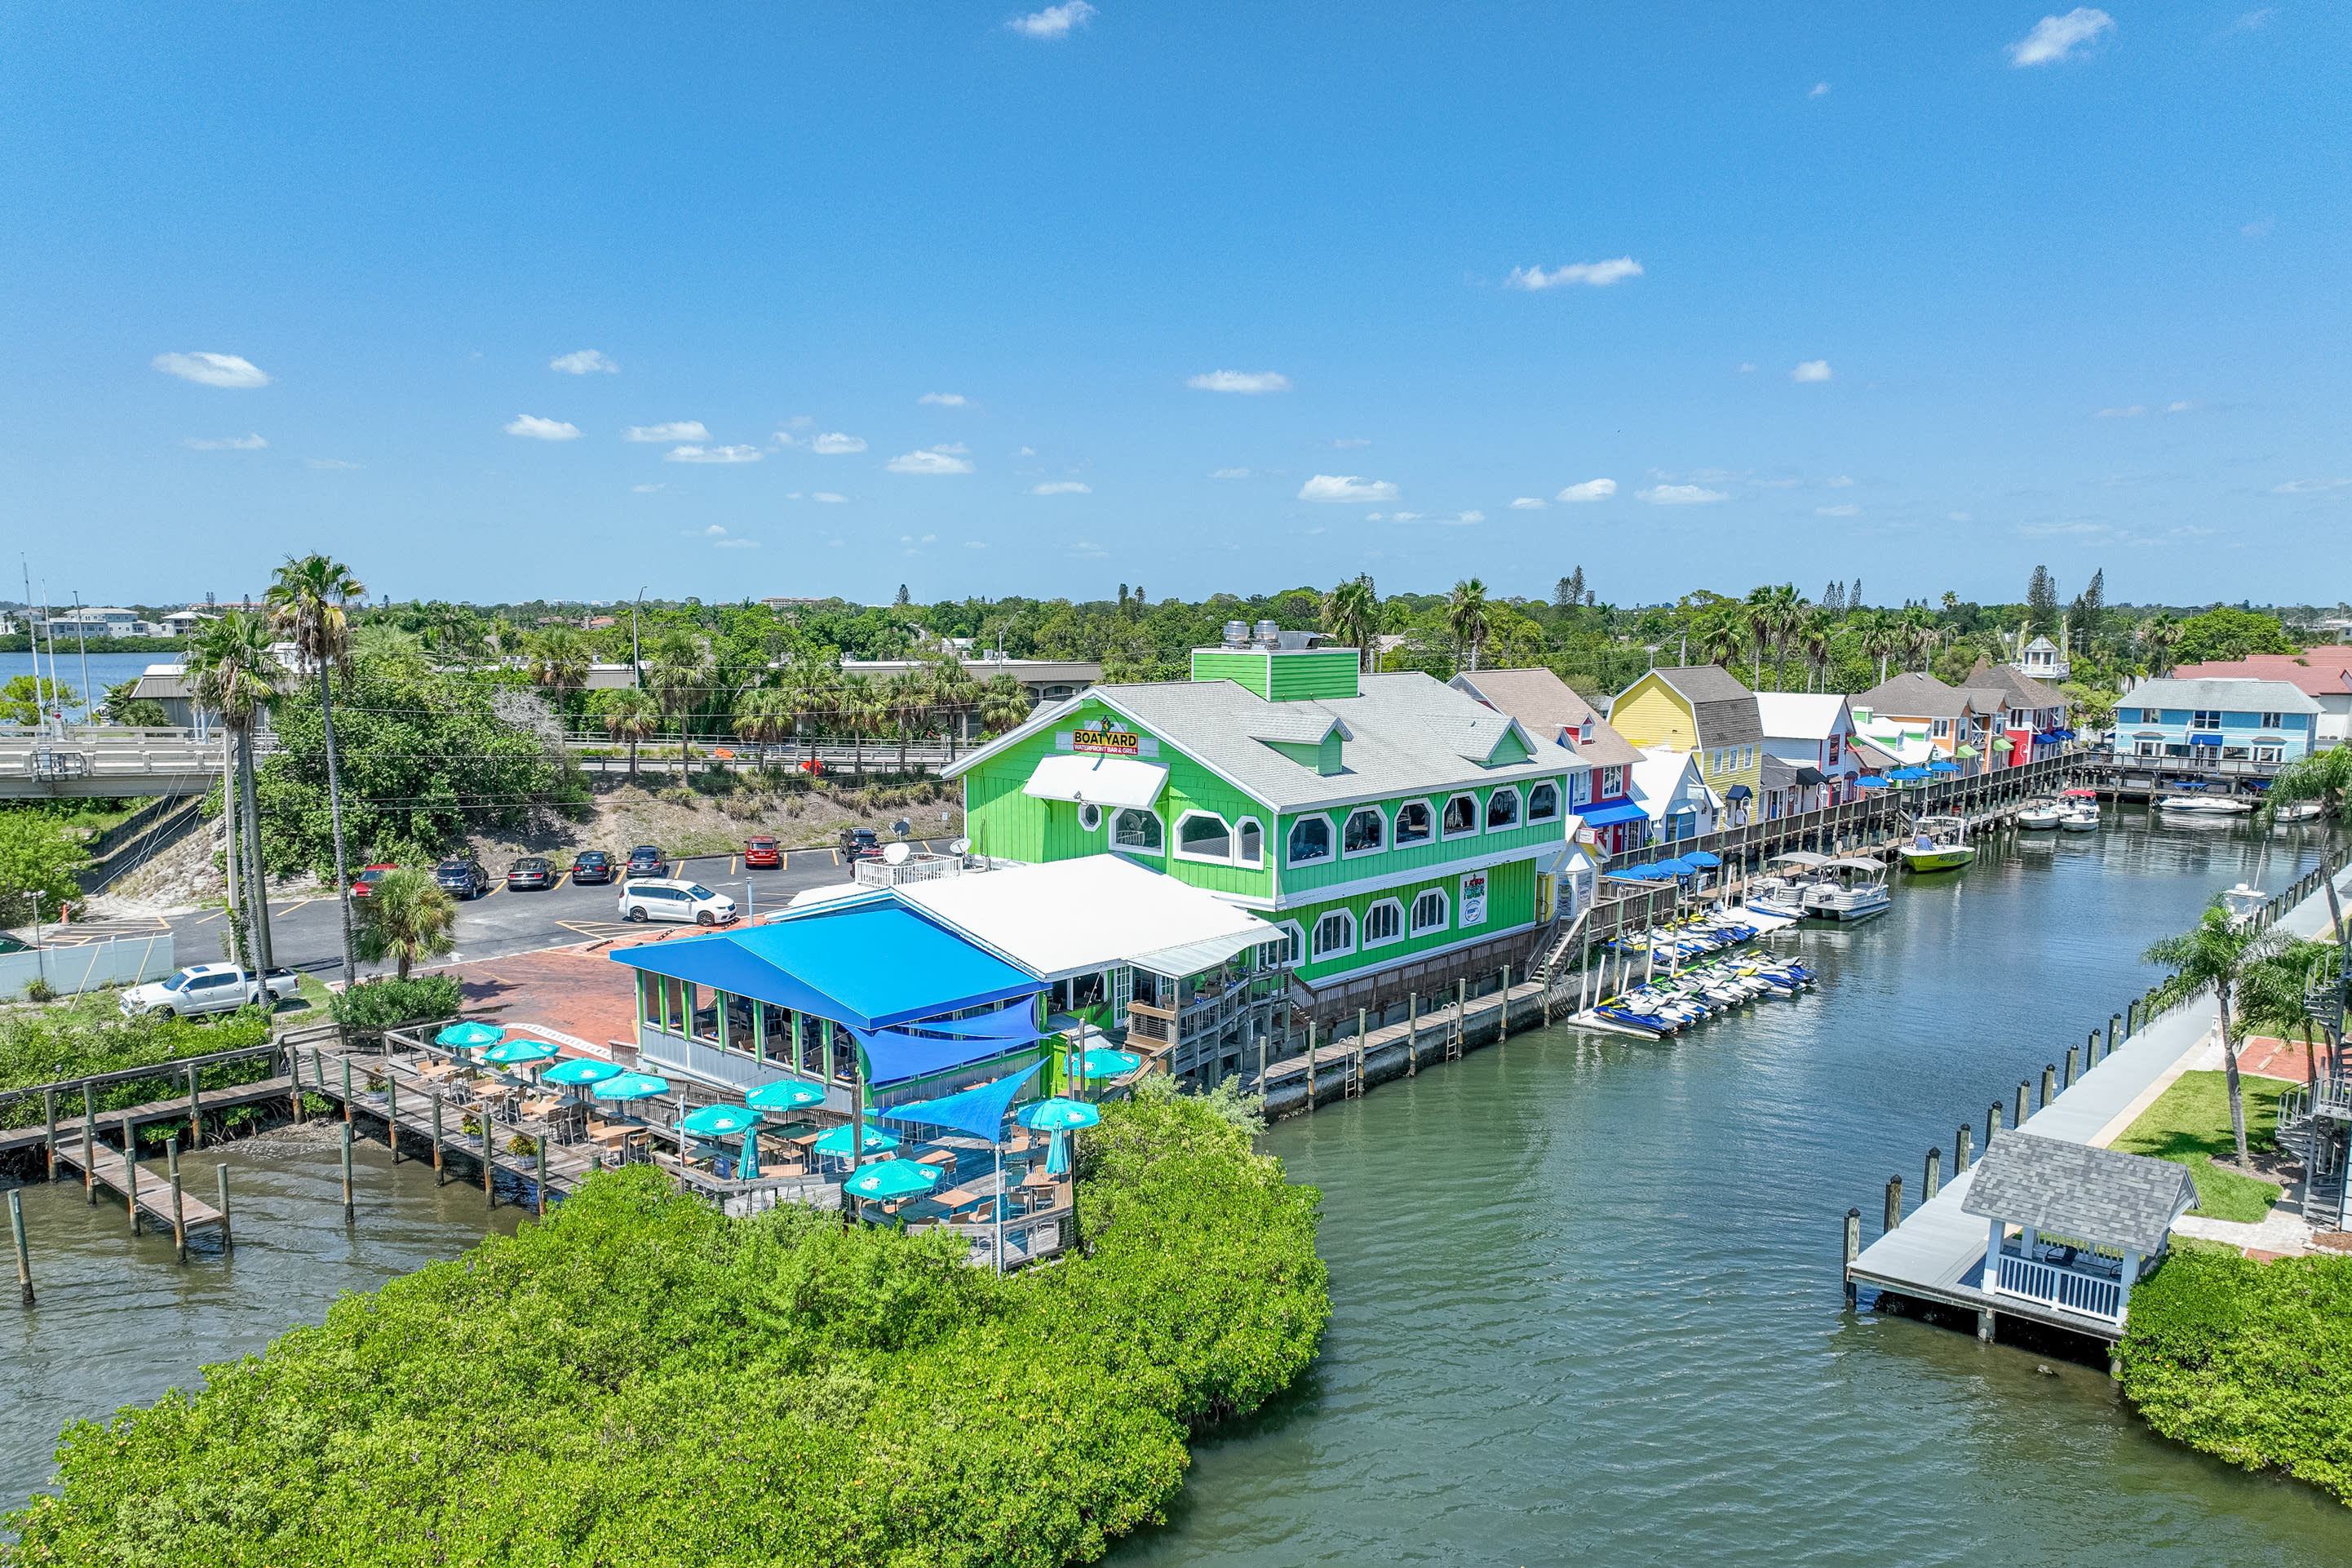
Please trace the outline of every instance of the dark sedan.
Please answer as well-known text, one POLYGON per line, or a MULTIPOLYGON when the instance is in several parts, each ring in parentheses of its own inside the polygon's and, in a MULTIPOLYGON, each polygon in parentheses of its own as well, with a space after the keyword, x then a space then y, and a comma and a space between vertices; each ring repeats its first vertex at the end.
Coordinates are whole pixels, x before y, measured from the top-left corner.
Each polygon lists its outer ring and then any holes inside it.
POLYGON ((842 837, 842 847, 845 859, 852 863, 865 859, 879 859, 883 850, 877 834, 871 828, 858 827, 844 831, 842 837))
POLYGON ((570 871, 574 885, 612 882, 614 875, 613 860, 608 853, 599 850, 583 851, 573 858, 570 871))
POLYGON ((630 851, 626 866, 625 876, 630 879, 644 878, 666 878, 668 874, 668 865, 663 854, 656 846, 639 846, 630 851))
POLYGON ((529 857, 518 859, 510 865, 505 874, 506 884, 509 890, 530 889, 544 889, 552 886, 556 879, 549 861, 542 858, 529 857))

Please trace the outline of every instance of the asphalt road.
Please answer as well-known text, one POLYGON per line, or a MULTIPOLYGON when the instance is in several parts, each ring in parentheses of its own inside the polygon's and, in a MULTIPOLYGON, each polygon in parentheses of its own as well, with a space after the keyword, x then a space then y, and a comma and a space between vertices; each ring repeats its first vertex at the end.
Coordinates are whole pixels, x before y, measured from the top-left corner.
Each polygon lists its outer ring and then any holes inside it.
MULTIPOLYGON (((617 920, 617 884, 572 885, 567 877, 549 890, 510 891, 499 883, 488 895, 458 903, 456 950, 445 963, 484 959, 664 928, 630 925, 617 920)), ((673 863, 672 876, 685 876, 732 896, 744 917, 780 909, 798 891, 848 881, 850 869, 837 850, 820 848, 789 851, 783 868, 746 872, 740 855, 697 857, 673 863)), ((335 899, 324 895, 272 903, 271 922, 275 962, 329 979, 340 977, 341 964, 341 921, 335 899)), ((174 956, 181 965, 222 961, 225 914, 215 910, 155 919, 107 921, 74 927, 67 941, 147 935, 166 925, 174 934, 174 956)), ((362 976, 390 968, 361 964, 362 976)))

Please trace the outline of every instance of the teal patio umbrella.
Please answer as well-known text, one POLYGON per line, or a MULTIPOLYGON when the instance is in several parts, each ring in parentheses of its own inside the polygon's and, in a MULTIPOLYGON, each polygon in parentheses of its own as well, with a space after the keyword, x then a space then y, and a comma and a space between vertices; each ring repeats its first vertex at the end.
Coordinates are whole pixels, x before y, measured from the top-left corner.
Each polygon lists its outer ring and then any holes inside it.
POLYGON ((617 1076, 595 1083, 591 1089, 592 1098, 599 1100, 620 1101, 669 1094, 669 1082, 660 1076, 634 1071, 625 1071, 617 1076))
POLYGON ((1113 1047, 1094 1047, 1087 1050, 1081 1059, 1081 1074, 1087 1080, 1106 1079, 1133 1071, 1140 1066, 1142 1059, 1138 1054, 1113 1047))
POLYGON ((569 1087, 592 1085, 621 1075, 625 1069, 614 1064, 588 1058, 575 1058, 560 1061, 547 1068, 541 1075, 541 1082, 569 1087))
POLYGON ((1046 1166, 1047 1174, 1064 1174, 1070 1169, 1066 1134, 1070 1131, 1098 1124, 1101 1119, 1098 1110, 1086 1102, 1056 1097, 1024 1108, 1015 1114, 1017 1121, 1034 1130, 1047 1130, 1053 1133, 1046 1166))
POLYGON ((758 1131, 756 1125, 744 1129, 741 1139, 741 1151, 738 1159, 736 1174, 738 1179, 751 1180, 759 1178, 761 1173, 759 1162, 758 1131))
POLYGON ((435 1043, 453 1049, 468 1049, 488 1045, 495 1045, 505 1037, 503 1027, 478 1021, 469 1020, 452 1025, 441 1030, 435 1037, 435 1043))
POLYGON ((825 1091, 819 1087, 797 1080, 782 1079, 759 1087, 746 1096, 745 1103, 753 1110, 783 1112, 803 1110, 823 1104, 827 1097, 825 1091))
POLYGON ((896 1158, 866 1166, 855 1173, 844 1184, 845 1193, 860 1199, 894 1199, 931 1192, 945 1173, 940 1168, 912 1160, 896 1158))
POLYGON ((699 1137, 711 1138, 734 1135, 757 1126, 762 1119, 759 1112, 741 1106, 719 1104, 701 1108, 687 1115, 681 1124, 686 1131, 699 1137))
POLYGON ((482 1058, 486 1063, 502 1066, 528 1065, 551 1059, 559 1054, 557 1047, 550 1043, 539 1040, 517 1039, 496 1045, 484 1052, 482 1058))
MULTIPOLYGON (((816 1152, 822 1154, 846 1158, 850 1152, 851 1129, 845 1124, 828 1131, 815 1140, 814 1145, 816 1152)), ((899 1140, 891 1134, 869 1125, 864 1130, 863 1152, 869 1153, 886 1152, 899 1147, 899 1140)))

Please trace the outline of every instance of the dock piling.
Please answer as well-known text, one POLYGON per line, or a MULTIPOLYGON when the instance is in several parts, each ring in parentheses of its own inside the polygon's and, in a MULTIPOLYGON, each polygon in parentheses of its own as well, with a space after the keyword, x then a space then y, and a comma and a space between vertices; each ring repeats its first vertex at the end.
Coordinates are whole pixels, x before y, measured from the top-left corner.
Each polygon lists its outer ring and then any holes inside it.
POLYGON ((1463 1053, 1465 1034, 1466 1027, 1466 979, 1457 979, 1456 984, 1455 1013, 1448 1046, 1447 1060, 1458 1060, 1463 1053))
POLYGON ((1317 1045, 1316 1041, 1317 1030, 1315 1020, 1310 1017, 1307 1022, 1307 1048, 1306 1052, 1307 1110, 1311 1113, 1317 1109, 1317 1077, 1316 1070, 1317 1045))
POLYGON ((1857 1207, 1849 1207, 1843 1224, 1843 1284, 1847 1305, 1850 1309, 1856 1303, 1857 1289, 1852 1276, 1852 1266, 1860 1254, 1861 1212, 1857 1207))
MULTIPOLYGON (((488 1103, 485 1102, 478 1115, 482 1145, 482 1177, 487 1208, 495 1208, 494 1119, 488 1103)), ((854 1173, 860 1155, 854 1151, 850 1155, 849 1169, 854 1173)), ((862 1125, 862 1117, 853 1120, 853 1125, 862 1125)))
POLYGON ((1360 1099, 1365 1091, 1365 1080, 1366 1043, 1368 1037, 1368 1008, 1360 1007, 1353 1060, 1353 1077, 1350 1095, 1360 1099))
POLYGON ((1899 1226, 1902 1218, 1903 1180, 1900 1174, 1889 1176, 1885 1191, 1884 1222, 1884 1233, 1891 1233, 1899 1226))
POLYGON ((85 1177, 86 1201, 93 1206, 97 1202, 94 1165, 98 1142, 94 1114, 91 1105, 89 1088, 85 1085, 85 1120, 82 1164, 85 1177))
POLYGON ((2030 1115, 2030 1096, 2031 1083, 2029 1079, 2021 1079, 2015 1093, 2013 1125, 2021 1128, 2030 1115))
POLYGON ((1419 999, 1417 989, 1408 993, 1408 1078, 1417 1076, 1417 1056, 1419 1016, 1418 1006, 1419 999))
POLYGON ((2042 1078, 2039 1109, 2046 1110, 2057 1094, 2057 1070, 2055 1063, 2045 1064, 2042 1078))
POLYGON ((231 1237, 229 1182, 227 1163, 225 1158, 215 1168, 217 1198, 216 1205, 219 1214, 217 1228, 224 1251, 229 1250, 232 1245, 231 1237))
MULTIPOLYGON (((2069 1047, 2064 1066, 2063 1089, 2072 1089, 2078 1079, 2081 1070, 2080 1053, 2076 1047, 2069 1047)), ((2095 1032, 2093 1049, 2095 1053, 2096 1036, 2095 1032)))
POLYGON ((431 1113, 433 1161, 436 1186, 443 1184, 445 1178, 444 1170, 445 1164, 443 1122, 443 1101, 436 1092, 431 1096, 432 1109, 431 1113))
POLYGON ((2105 1050, 2105 1055, 2112 1055, 2117 1041, 2117 1032, 2123 1022, 2122 1014, 2114 1014, 2111 1017, 2107 1026, 2105 1050))
POLYGON ((353 1121, 354 1112, 352 1075, 352 1063, 349 1055, 341 1057, 343 1120, 348 1126, 353 1121))
POLYGON ((1994 1140, 2003 1124, 2003 1107, 1999 1101, 1990 1105, 1987 1126, 1986 1149, 1988 1153, 1994 1140))
POLYGON ((396 1082, 391 1065, 387 1062, 385 1068, 385 1112, 387 1142, 392 1163, 395 1165, 400 1162, 397 1139, 398 1129, 396 1098, 396 1082))
POLYGON ((1501 967, 1499 977, 1500 986, 1498 996, 1498 1024, 1497 1045, 1507 1038, 1508 1027, 1508 1015, 1511 967, 1507 964, 1501 967))
POLYGON ((1933 1201, 1939 1192, 1941 1184, 1941 1148, 1930 1148, 1926 1156, 1921 1201, 1923 1205, 1933 1201))
POLYGON ((191 1065, 186 1070, 190 1108, 192 1149, 200 1150, 203 1146, 204 1129, 200 1093, 200 1081, 199 1069, 191 1065))
POLYGON ((47 1171, 48 1179, 53 1182, 58 1178, 58 1123, 54 1089, 44 1089, 44 1103, 47 1134, 47 1171))
POLYGON ((339 1131, 342 1201, 346 1226, 355 1224, 355 1210, 352 1141, 352 1123, 345 1120, 339 1131))
POLYGON ((127 1114, 121 1121, 127 1196, 127 1210, 131 1233, 135 1237, 142 1233, 138 1207, 139 1166, 131 1121, 127 1114))
POLYGON ((1969 1167, 1971 1153, 1972 1128, 1971 1124, 1961 1124, 1957 1130, 1955 1146, 1954 1176, 1965 1173, 1969 1167))
POLYGON ((176 1260, 184 1265, 186 1261, 186 1229, 183 1185, 176 1136, 166 1144, 167 1171, 172 1191, 172 1210, 175 1255, 176 1260))
POLYGON ((22 1305, 29 1309, 36 1304, 36 1296, 30 1271, 27 1240, 21 1205, 21 1189, 12 1188, 8 1194, 8 1205, 13 1246, 19 1284, 22 1305))

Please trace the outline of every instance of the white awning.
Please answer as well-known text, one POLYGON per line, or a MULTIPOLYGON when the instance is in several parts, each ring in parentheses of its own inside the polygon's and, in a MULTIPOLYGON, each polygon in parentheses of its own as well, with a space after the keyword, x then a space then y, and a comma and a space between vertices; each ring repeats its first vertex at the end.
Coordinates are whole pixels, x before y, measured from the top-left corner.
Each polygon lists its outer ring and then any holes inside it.
POLYGON ((1059 752, 1041 759, 1023 792, 1034 798, 1079 802, 1116 807, 1152 808, 1164 786, 1169 769, 1165 766, 1135 759, 1059 752))
POLYGON ((893 896, 1041 979, 1053 980, 1131 963, 1178 977, 1212 967, 1245 948, 1279 939, 1280 932, 1259 917, 1202 890, 1108 853, 1054 862, 1014 867, 898 886, 893 896))

